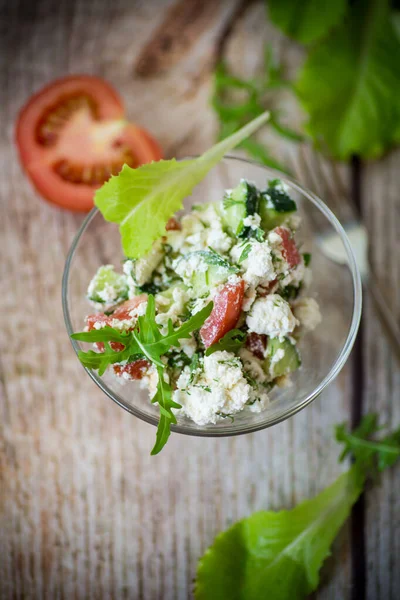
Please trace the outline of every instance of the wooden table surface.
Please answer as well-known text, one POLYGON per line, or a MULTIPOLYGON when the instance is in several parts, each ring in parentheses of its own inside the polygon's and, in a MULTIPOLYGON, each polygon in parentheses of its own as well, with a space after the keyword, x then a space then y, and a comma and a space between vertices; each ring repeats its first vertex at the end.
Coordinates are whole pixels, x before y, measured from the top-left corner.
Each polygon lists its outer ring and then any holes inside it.
MULTIPOLYGON (((57 76, 83 72, 107 77, 125 98, 128 116, 144 125, 159 139, 168 157, 202 151, 214 141, 217 123, 209 104, 213 65, 222 56, 242 75, 257 74, 265 41, 272 41, 291 74, 301 60, 301 49, 283 38, 266 20, 263 2, 181 0, 171 13, 172 1, 72 0, 3 3, 0 22, 1 214, 1 292, 0 589, 0 598, 80 598, 189 599, 197 561, 217 533, 237 519, 258 509, 290 507, 331 483, 343 467, 337 466, 338 448, 332 437, 332 425, 373 409, 392 425, 400 424, 400 373, 367 295, 358 345, 335 383, 306 410, 269 430, 237 438, 204 440, 174 434, 161 456, 149 457, 156 429, 120 409, 99 391, 80 366, 65 333, 60 297, 61 276, 67 251, 83 217, 59 210, 39 199, 20 170, 13 144, 13 128, 18 109, 32 93, 57 76)), ((379 162, 350 166, 329 162, 305 145, 296 145, 274 138, 277 155, 287 162, 300 182, 315 190, 327 203, 348 196, 358 203, 371 236, 371 264, 393 310, 400 316, 400 151, 394 152, 379 162)), ((314 599, 393 600, 400 598, 400 468, 384 473, 380 483, 366 493, 340 535, 322 573, 322 583, 314 599)), ((299 117, 289 98, 281 98, 292 121, 299 117)))

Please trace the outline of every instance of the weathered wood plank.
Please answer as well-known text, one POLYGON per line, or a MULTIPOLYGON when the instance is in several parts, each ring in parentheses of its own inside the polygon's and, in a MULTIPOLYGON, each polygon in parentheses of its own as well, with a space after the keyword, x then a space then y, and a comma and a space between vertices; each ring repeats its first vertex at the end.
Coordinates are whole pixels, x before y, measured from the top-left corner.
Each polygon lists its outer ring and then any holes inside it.
MULTIPOLYGON (((378 163, 365 165, 363 176, 363 211, 370 235, 370 256, 375 275, 389 305, 399 320, 400 316, 400 201, 399 194, 400 178, 399 174, 400 152, 397 150, 378 163)), ((369 491, 366 497, 367 596, 369 600, 397 599, 400 595, 400 502, 398 492, 400 488, 400 470, 397 468, 383 474, 380 484, 369 491)), ((365 384, 365 410, 378 412, 383 421, 394 427, 400 425, 400 405, 399 401, 400 379, 400 368, 385 338, 373 305, 367 296, 365 304, 364 320, 365 336, 364 354, 365 384)))

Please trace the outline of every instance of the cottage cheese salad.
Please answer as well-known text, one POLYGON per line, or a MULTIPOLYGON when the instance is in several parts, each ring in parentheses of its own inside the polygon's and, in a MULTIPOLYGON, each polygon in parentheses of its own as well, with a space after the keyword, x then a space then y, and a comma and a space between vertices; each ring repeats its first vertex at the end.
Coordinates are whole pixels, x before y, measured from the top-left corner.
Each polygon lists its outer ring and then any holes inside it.
POLYGON ((277 179, 266 182, 265 189, 257 189, 254 183, 243 179, 218 202, 194 206, 189 214, 181 216, 170 208, 180 208, 175 198, 168 210, 163 208, 177 193, 176 179, 186 182, 191 177, 190 187, 183 185, 178 194, 184 197, 193 186, 193 174, 201 169, 201 177, 196 174, 196 182, 220 159, 228 143, 234 144, 229 138, 197 159, 180 163, 165 161, 126 171, 111 179, 98 193, 97 204, 105 217, 119 223, 125 255, 132 256, 119 265, 103 265, 89 283, 87 297, 93 309, 87 318, 85 330, 71 337, 93 344, 94 350, 78 352, 81 363, 102 375, 107 369, 123 384, 132 386, 132 396, 137 385, 149 389, 149 401, 159 405, 160 417, 154 453, 158 453, 168 439, 171 423, 176 423, 177 417, 186 417, 200 426, 215 424, 225 419, 232 419, 243 411, 259 413, 269 404, 272 387, 290 385, 290 375, 302 365, 298 342, 300 337, 316 327, 321 319, 317 302, 306 294, 310 277, 311 254, 302 252, 295 239, 301 220, 286 185, 277 179), (151 241, 135 225, 143 222, 152 234, 151 241), (138 189, 135 199, 131 200, 132 189, 138 189))

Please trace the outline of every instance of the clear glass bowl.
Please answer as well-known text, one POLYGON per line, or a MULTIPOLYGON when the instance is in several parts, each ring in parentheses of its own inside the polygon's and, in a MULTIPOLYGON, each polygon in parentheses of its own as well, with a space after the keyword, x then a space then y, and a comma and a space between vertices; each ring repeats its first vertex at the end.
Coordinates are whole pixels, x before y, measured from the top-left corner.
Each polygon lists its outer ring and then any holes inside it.
MULTIPOLYGON (((322 322, 314 332, 306 334, 300 342, 302 366, 292 377, 292 387, 276 388, 270 393, 271 403, 263 412, 256 414, 245 411, 236 415, 234 421, 225 418, 215 425, 199 426, 187 418, 181 417, 172 429, 183 434, 203 436, 222 436, 248 433, 271 426, 293 415, 313 401, 338 374, 348 357, 356 337, 361 313, 362 296, 360 276, 350 244, 342 227, 334 215, 319 198, 290 179, 273 170, 249 161, 233 157, 225 157, 195 189, 192 195, 185 200, 185 210, 189 210, 193 204, 221 200, 225 190, 235 187, 242 177, 253 182, 260 188, 265 187, 267 180, 278 177, 289 186, 292 197, 296 200, 302 221, 297 237, 302 245, 302 251, 312 252, 312 282, 307 294, 316 298, 319 303, 322 315, 322 322), (321 233, 337 232, 348 264, 337 264, 321 253, 317 243, 321 233)), ((94 208, 84 221, 74 240, 67 259, 63 277, 62 296, 64 315, 68 334, 83 330, 85 316, 92 311, 85 297, 89 281, 100 265, 109 264, 119 265, 123 259, 118 226, 105 221, 99 211, 94 208)), ((96 372, 87 370, 88 374, 111 399, 126 410, 145 421, 157 425, 159 416, 157 405, 150 404, 147 391, 140 388, 138 382, 128 382, 123 385, 110 372, 99 378, 96 372)), ((72 344, 76 352, 84 346, 72 339, 72 344)))

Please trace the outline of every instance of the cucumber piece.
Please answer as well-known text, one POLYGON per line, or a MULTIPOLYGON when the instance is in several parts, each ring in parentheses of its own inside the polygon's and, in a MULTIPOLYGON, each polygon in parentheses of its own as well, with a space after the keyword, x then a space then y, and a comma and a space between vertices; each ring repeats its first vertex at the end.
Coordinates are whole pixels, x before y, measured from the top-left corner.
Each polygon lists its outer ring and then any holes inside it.
POLYGON ((301 364, 300 356, 296 346, 287 338, 281 341, 277 338, 269 338, 266 351, 266 358, 264 362, 263 368, 273 379, 290 373, 298 369, 301 364), (278 357, 283 351, 283 355, 280 359, 278 357))
POLYGON ((179 268, 178 272, 184 273, 183 278, 186 283, 192 286, 197 298, 208 293, 210 289, 226 281, 230 275, 235 273, 239 270, 213 250, 208 251, 198 251, 190 253, 184 256, 179 263, 179 268), (199 260, 203 268, 196 268, 194 269, 190 267, 190 262, 196 264, 199 260), (189 268, 185 270, 185 262, 188 263, 189 268))
POLYGON ((90 283, 88 288, 87 295, 88 299, 94 302, 102 304, 109 307, 122 301, 128 299, 128 291, 129 289, 126 275, 116 273, 113 265, 105 265, 100 267, 90 283))
POLYGON ((266 191, 261 193, 260 207, 261 225, 266 232, 282 224, 290 214, 294 213, 297 209, 296 204, 284 190, 281 185, 280 180, 274 180, 269 182, 269 185, 266 191))
POLYGON ((157 308, 158 312, 168 312, 174 300, 173 295, 174 297, 174 290, 178 289, 184 292, 188 289, 186 285, 180 281, 175 282, 167 289, 157 293, 156 300, 159 298, 166 301, 159 302, 157 308))
POLYGON ((231 234, 235 236, 239 233, 242 226, 243 219, 247 216, 246 207, 246 197, 247 189, 246 182, 242 181, 230 194, 230 195, 223 200, 221 213, 221 217, 223 222, 231 234))
POLYGON ((242 180, 237 187, 233 189, 229 196, 224 199, 221 214, 221 218, 231 234, 242 237, 248 237, 242 233, 246 228, 243 227, 243 219, 247 216, 255 214, 258 211, 260 199, 258 190, 255 186, 244 180, 242 180))

